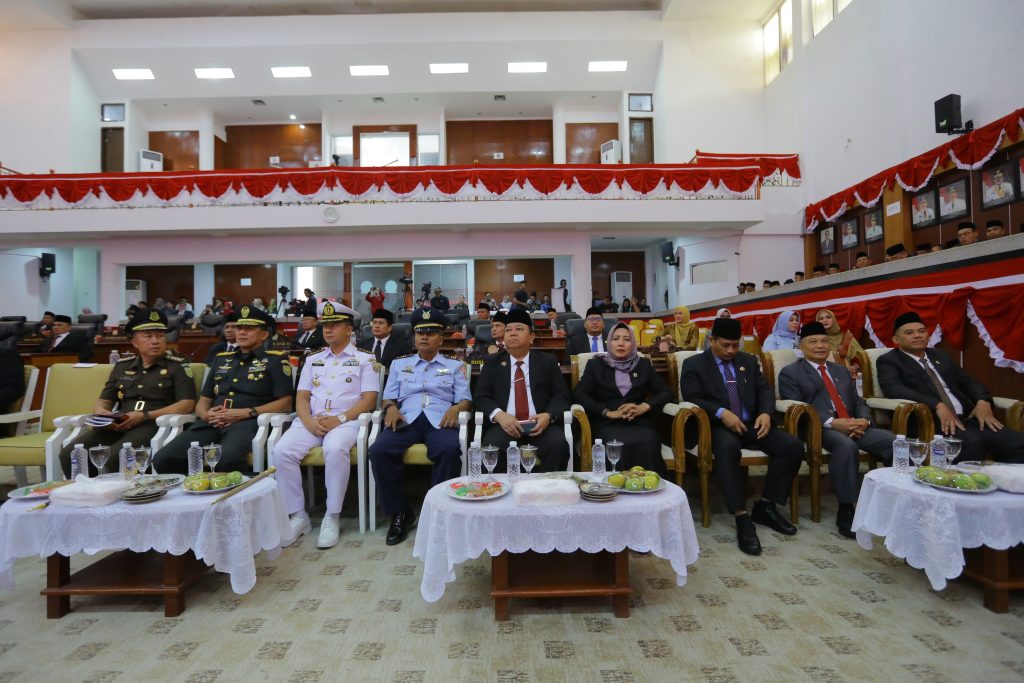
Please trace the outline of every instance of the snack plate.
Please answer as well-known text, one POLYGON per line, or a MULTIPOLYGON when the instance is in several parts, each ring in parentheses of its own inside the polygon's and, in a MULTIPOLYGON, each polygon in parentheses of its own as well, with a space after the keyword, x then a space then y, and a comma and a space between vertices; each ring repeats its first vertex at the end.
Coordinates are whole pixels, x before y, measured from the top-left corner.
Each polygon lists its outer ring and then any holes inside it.
POLYGON ((202 491, 194 491, 185 489, 183 481, 182 483, 182 489, 186 494, 202 495, 216 493, 223 493, 233 489, 249 480, 248 476, 243 475, 243 480, 238 484, 216 489, 209 489, 202 491))
POLYGON ((18 500, 40 500, 49 498, 49 492, 56 488, 73 483, 71 480, 54 480, 15 489, 8 493, 8 498, 18 500))
POLYGON ((993 492, 999 489, 992 483, 988 488, 982 489, 960 489, 953 487, 938 485, 918 479, 917 476, 913 477, 913 481, 919 484, 927 486, 943 491, 968 494, 985 494, 993 492))
POLYGON ((665 484, 664 480, 659 480, 659 484, 657 488, 652 490, 631 491, 624 488, 623 489, 619 489, 620 493, 631 495, 646 494, 652 494, 657 493, 665 489, 665 484))
POLYGON ((147 475, 140 477, 136 480, 136 486, 145 486, 149 488, 156 488, 171 489, 185 481, 185 476, 178 474, 164 474, 160 475, 147 475))
POLYGON ((448 496, 459 500, 472 501, 479 501, 492 500, 505 495, 510 492, 512 487, 508 483, 497 481, 489 482, 485 481, 475 482, 461 479, 452 482, 446 486, 446 492, 448 496), (493 493, 481 496, 458 495, 457 491, 466 491, 470 489, 482 487, 484 484, 497 485, 498 490, 493 493))

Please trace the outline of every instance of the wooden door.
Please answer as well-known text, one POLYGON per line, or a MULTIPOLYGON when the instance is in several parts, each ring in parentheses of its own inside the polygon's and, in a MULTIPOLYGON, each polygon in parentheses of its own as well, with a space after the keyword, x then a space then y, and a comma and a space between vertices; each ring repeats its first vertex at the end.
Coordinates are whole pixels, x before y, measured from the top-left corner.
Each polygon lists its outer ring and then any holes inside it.
POLYGON ((102 128, 101 143, 101 171, 105 173, 115 173, 124 171, 124 129, 120 127, 102 128))
POLYGON ((654 163, 653 120, 649 118, 631 118, 629 122, 630 140, 630 164, 649 164, 654 163))

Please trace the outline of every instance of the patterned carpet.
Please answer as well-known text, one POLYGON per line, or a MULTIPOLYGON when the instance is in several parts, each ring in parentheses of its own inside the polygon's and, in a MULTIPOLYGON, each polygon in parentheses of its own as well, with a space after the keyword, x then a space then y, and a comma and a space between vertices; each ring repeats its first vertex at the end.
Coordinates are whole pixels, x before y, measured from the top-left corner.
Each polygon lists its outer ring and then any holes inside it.
MULTIPOLYGON (((46 563, 33 557, 16 564, 17 592, 0 594, 0 681, 283 681, 307 683, 322 681, 555 683, 569 680, 602 683, 700 681, 708 683, 790 681, 1019 681, 1024 679, 1024 601, 1014 596, 1010 614, 996 615, 982 608, 980 589, 963 579, 939 594, 930 590, 923 573, 888 555, 880 543, 869 553, 834 533, 834 509, 825 509, 822 525, 802 518, 799 535, 790 539, 762 529, 763 556, 751 559, 737 550, 732 525, 724 514, 716 514, 711 529, 698 529, 702 552, 684 588, 677 588, 668 563, 653 556, 632 558, 632 617, 614 619, 608 600, 512 601, 512 620, 495 623, 489 593, 490 571, 487 556, 462 565, 440 603, 426 604, 419 595, 421 564, 411 557, 412 539, 391 549, 383 544, 384 527, 361 537, 355 517, 344 517, 342 543, 328 551, 317 551, 313 534, 272 562, 257 557, 259 581, 249 595, 233 595, 225 576, 209 573, 189 595, 183 616, 166 620, 157 601, 72 599, 73 613, 59 620, 47 620, 42 596, 46 563)), ((92 559, 75 557, 73 571, 92 559)))

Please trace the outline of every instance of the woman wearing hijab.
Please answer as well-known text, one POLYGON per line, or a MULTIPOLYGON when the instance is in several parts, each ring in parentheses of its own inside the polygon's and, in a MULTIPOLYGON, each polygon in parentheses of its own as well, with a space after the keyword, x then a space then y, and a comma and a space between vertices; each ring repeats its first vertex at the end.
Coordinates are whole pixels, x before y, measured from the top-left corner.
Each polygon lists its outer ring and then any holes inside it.
MULTIPOLYGON (((728 308, 718 308, 716 312, 716 319, 720 318, 724 318, 728 319, 732 317, 731 312, 728 308)), ((702 350, 707 350, 711 344, 710 328, 709 331, 705 336, 702 350)))
POLYGON ((797 349, 799 345, 798 333, 800 325, 800 317, 795 311, 785 311, 777 318, 772 332, 761 345, 763 351, 786 349, 797 349))
POLYGON ((614 326, 607 340, 608 353, 595 355, 586 366, 583 375, 573 393, 574 400, 584 407, 592 427, 593 437, 602 439, 606 445, 611 439, 623 443, 618 470, 623 471, 638 465, 666 476, 667 468, 661 454, 661 439, 655 427, 654 417, 671 399, 671 393, 666 383, 655 371, 649 359, 639 357, 632 328, 621 322, 614 326))
POLYGON ((696 325, 690 321, 690 312, 686 306, 677 306, 674 310, 674 321, 666 325, 667 331, 678 350, 696 350, 698 345, 699 331, 696 325))
POLYGON ((857 360, 862 349, 850 330, 843 332, 837 321, 833 312, 828 309, 821 309, 816 314, 815 319, 823 324, 828 335, 829 342, 834 354, 839 362, 849 365, 858 365, 857 360))

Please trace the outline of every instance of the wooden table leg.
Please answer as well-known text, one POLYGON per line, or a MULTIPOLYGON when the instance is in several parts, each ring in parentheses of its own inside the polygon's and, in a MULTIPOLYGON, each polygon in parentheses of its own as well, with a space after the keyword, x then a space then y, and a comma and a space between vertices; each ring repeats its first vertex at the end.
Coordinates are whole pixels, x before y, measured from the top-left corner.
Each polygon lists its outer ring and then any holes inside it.
POLYGON ((1009 561, 1010 557, 1008 551, 998 551, 984 545, 982 549, 982 561, 985 575, 991 581, 984 584, 983 590, 985 607, 996 613, 1007 613, 1009 608, 1009 589, 1005 586, 1009 578, 1009 561))
MULTIPOLYGON (((492 590, 508 590, 509 568, 509 553, 503 552, 496 556, 492 556, 492 590)), ((500 621, 504 621, 509 619, 509 599, 506 597, 494 597, 495 620, 500 621)))
MULTIPOLYGON (((621 588, 628 588, 630 584, 629 577, 629 549, 624 550, 614 554, 614 567, 613 574, 615 586, 621 588)), ((617 618, 629 618, 629 594, 614 595, 612 599, 614 613, 617 618)))
MULTIPOLYGON (((185 579, 187 553, 183 555, 173 555, 169 553, 164 553, 164 587, 179 587, 185 579)), ((165 593, 164 600, 165 617, 178 617, 185 609, 185 592, 183 588, 177 591, 165 593)))
MULTIPOLYGON (((47 559, 47 588, 60 588, 68 583, 70 576, 70 566, 69 557, 58 554, 52 554, 47 559)), ((70 595, 53 595, 47 597, 47 619, 58 619, 70 612, 70 595)))

